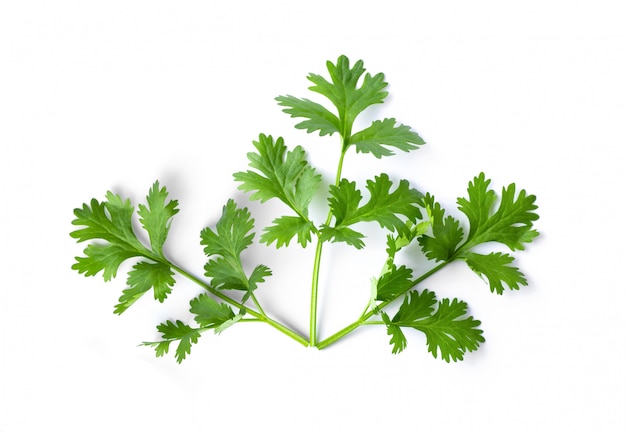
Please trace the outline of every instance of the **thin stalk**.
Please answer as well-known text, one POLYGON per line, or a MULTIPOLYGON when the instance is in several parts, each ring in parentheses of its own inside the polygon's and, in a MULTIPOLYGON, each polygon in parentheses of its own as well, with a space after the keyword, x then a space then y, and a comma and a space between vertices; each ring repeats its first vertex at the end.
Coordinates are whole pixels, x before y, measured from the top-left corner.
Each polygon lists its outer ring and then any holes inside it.
POLYGON ((169 265, 177 272, 200 286, 215 296, 230 304, 239 308, 244 308, 246 312, 255 318, 256 320, 264 322, 303 345, 308 346, 308 340, 304 337, 286 326, 266 316, 264 313, 258 312, 248 307, 217 290, 213 288, 204 281, 191 273, 175 265, 170 262, 169 265))
MULTIPOLYGON (((316 346, 317 342, 317 315, 318 299, 319 279, 323 242, 318 235, 314 259, 312 280, 311 287, 310 312, 310 331, 309 346, 316 346)), ((334 185, 338 185, 341 178, 342 168, 346 150, 344 145, 342 149, 340 156, 336 173, 335 181, 334 185)), ((329 210, 326 220, 324 224, 329 225, 332 219, 332 212, 329 210)))
POLYGON ((254 294, 252 294, 251 297, 254 303, 257 307, 258 308, 261 315, 267 317, 258 300, 254 294))
MULTIPOLYGON (((317 344, 317 348, 321 350, 347 335, 362 325, 377 324, 377 322, 365 322, 370 318, 376 314, 382 309, 399 297, 398 295, 395 299, 383 302, 377 305, 377 308, 369 311, 364 314, 356 321, 340 330, 328 338, 323 340, 317 344)), ((449 264, 451 261, 445 261, 426 272, 417 278, 412 283, 412 287, 417 285, 449 264)))

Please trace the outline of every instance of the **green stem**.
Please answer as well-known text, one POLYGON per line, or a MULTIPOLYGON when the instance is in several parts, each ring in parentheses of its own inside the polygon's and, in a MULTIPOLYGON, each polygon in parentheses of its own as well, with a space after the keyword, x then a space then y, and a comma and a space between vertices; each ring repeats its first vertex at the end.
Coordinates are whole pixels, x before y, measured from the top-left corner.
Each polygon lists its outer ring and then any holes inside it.
MULTIPOLYGON (((378 324, 378 322, 365 322, 370 318, 376 314, 382 309, 399 297, 399 296, 391 300, 383 302, 377 305, 376 309, 368 311, 364 314, 356 321, 340 330, 331 336, 317 344, 317 348, 321 350, 347 335, 362 325, 378 324)), ((452 261, 445 261, 431 269, 417 278, 412 283, 412 287, 417 285, 449 264, 452 261)))
POLYGON ((303 345, 308 347, 308 340, 304 337, 286 326, 266 316, 264 312, 258 312, 245 306, 239 302, 231 298, 219 291, 213 288, 204 281, 187 271, 169 262, 167 263, 177 272, 197 284, 210 293, 228 303, 241 309, 244 308, 248 314, 252 316, 257 320, 264 322, 288 336, 303 345))
POLYGON ((317 338, 316 332, 317 330, 317 313, 319 277, 323 241, 318 236, 314 260, 312 282, 310 305, 310 318, 309 331, 310 335, 309 342, 309 346, 315 346, 317 338))
POLYGON ((254 303, 257 307, 258 308, 261 315, 267 317, 258 300, 254 294, 252 294, 251 297, 254 303))
MULTIPOLYGON (((313 272, 311 288, 310 311, 310 331, 309 346, 316 346, 317 342, 317 311, 318 299, 319 279, 322 250, 324 241, 318 236, 313 265, 313 272)), ((344 145, 342 149, 340 156, 336 173, 335 181, 334 185, 338 185, 341 178, 342 168, 346 150, 344 145)), ((326 220, 324 224, 329 225, 332 219, 332 212, 329 210, 326 220)))

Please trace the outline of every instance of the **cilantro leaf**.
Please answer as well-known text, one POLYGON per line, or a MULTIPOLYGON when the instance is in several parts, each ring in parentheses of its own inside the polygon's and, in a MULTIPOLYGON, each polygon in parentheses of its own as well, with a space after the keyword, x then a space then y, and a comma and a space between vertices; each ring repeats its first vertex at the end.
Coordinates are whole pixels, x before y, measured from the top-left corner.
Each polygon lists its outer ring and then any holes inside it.
POLYGON ((288 246, 291 240, 297 235, 297 242, 306 248, 307 243, 311 241, 311 235, 316 229, 312 222, 299 216, 283 216, 273 220, 274 225, 264 228, 264 233, 260 236, 260 241, 269 245, 276 241, 276 247, 288 246))
POLYGON ((267 266, 257 266, 249 278, 245 273, 240 254, 252 243, 254 235, 252 231, 254 222, 247 208, 239 208, 231 198, 223 208, 222 215, 216 225, 215 231, 207 227, 201 231, 201 243, 204 247, 205 254, 210 258, 205 267, 205 275, 212 278, 211 285, 217 289, 254 290, 259 282, 263 282, 265 277, 272 274, 267 266))
POLYGON ((438 303, 434 292, 427 290, 423 290, 422 292, 414 291, 409 292, 405 297, 398 311, 394 317, 392 322, 397 323, 408 324, 431 317, 435 310, 434 306, 438 303))
POLYGON ((206 294, 202 294, 190 301, 190 312, 195 314, 194 320, 203 328, 216 328, 223 324, 227 321, 233 319, 235 315, 230 306, 224 303, 219 303, 206 294))
POLYGON ((248 286, 250 291, 257 289, 259 283, 265 282, 265 277, 268 277, 272 275, 271 269, 264 265, 260 264, 255 267, 251 273, 248 278, 248 286))
POLYGON ((299 129, 306 129, 308 134, 319 130, 319 136, 330 135, 337 132, 341 132, 341 125, 337 116, 321 105, 304 98, 301 99, 288 95, 286 96, 280 96, 276 98, 280 106, 287 107, 283 112, 290 114, 292 118, 305 118, 306 120, 294 125, 299 129))
POLYGON ((340 242, 344 242, 358 249, 362 249, 365 245, 363 241, 364 235, 361 233, 346 227, 341 226, 339 227, 333 227, 325 225, 322 225, 320 232, 320 240, 325 241, 340 242))
POLYGON ((158 324, 157 329, 162 335, 162 341, 152 342, 143 342, 143 345, 155 347, 156 356, 160 357, 168 353, 171 342, 179 341, 175 353, 177 362, 181 363, 191 351, 192 344, 196 344, 201 335, 201 331, 186 324, 177 319, 175 323, 169 320, 164 323, 158 324))
POLYGON ((386 327, 387 333, 391 338, 389 343, 393 346, 392 350, 392 354, 397 354, 401 352, 406 349, 407 343, 406 337, 402 331, 401 327, 393 323, 385 312, 381 312, 381 317, 386 327))
POLYGON ((360 222, 376 221, 381 226, 391 231, 395 231, 408 236, 410 233, 405 222, 396 215, 402 215, 414 222, 422 216, 419 207, 422 203, 423 195, 416 190, 409 187, 408 181, 402 179, 395 190, 391 191, 393 183, 384 173, 366 182, 366 187, 370 193, 370 198, 363 206, 359 206, 362 198, 360 191, 356 189, 355 183, 342 179, 339 184, 329 187, 331 196, 329 200, 330 210, 335 218, 335 230, 360 222))
POLYGON ((489 283, 491 291, 499 294, 503 294, 505 285, 512 290, 519 289, 520 285, 526 285, 527 281, 518 268, 510 266, 514 259, 512 256, 498 252, 493 252, 486 255, 472 252, 466 252, 463 256, 468 266, 481 277, 485 276, 489 283))
MULTIPOLYGON (((86 204, 74 210, 76 218, 71 224, 84 227, 69 234, 79 242, 91 240, 104 240, 114 247, 108 250, 94 246, 94 262, 93 267, 101 266, 100 270, 104 270, 107 275, 106 280, 116 276, 117 266, 123 262, 104 258, 114 256, 118 257, 123 251, 127 258, 134 256, 143 256, 150 253, 138 240, 133 230, 131 220, 134 209, 129 200, 122 200, 120 196, 109 192, 106 195, 106 201, 102 202, 92 199, 90 206, 86 204), (111 267, 107 267, 109 263, 111 267)), ((86 250, 87 258, 83 258, 83 267, 89 267, 87 261, 91 258, 86 250)), ((86 268, 78 272, 87 272, 86 268)), ((75 265, 74 269, 78 269, 75 265)))
POLYGON ((414 286, 412 278, 412 270, 403 265, 399 267, 399 268, 392 264, 391 268, 378 279, 377 284, 377 293, 376 300, 383 301, 389 301, 394 299, 414 286))
POLYGON ((242 184, 238 188, 246 192, 252 191, 251 199, 263 202, 276 197, 296 212, 297 216, 284 216, 273 221, 274 225, 265 229, 260 241, 270 244, 276 241, 277 247, 286 246, 296 235, 300 244, 304 247, 311 238, 311 233, 318 231, 308 217, 308 207, 321 182, 321 176, 306 162, 304 150, 299 146, 288 152, 283 139, 279 137, 275 142, 271 136, 260 135, 259 141, 254 143, 258 153, 249 153, 250 166, 258 171, 238 172, 234 174, 234 179, 242 184))
POLYGON ((381 317, 387 329, 387 334, 391 336, 390 344, 393 344, 392 353, 396 354, 406 349, 407 344, 407 340, 402 330, 401 325, 422 319, 431 316, 437 301, 433 292, 426 290, 420 292, 412 291, 406 295, 400 308, 392 321, 385 312, 381 312, 381 317))
POLYGON ((414 323, 413 327, 426 335, 429 352, 436 357, 438 352, 440 357, 447 362, 451 361, 463 360, 464 353, 476 350, 483 341, 482 331, 478 327, 482 323, 471 316, 467 317, 467 304, 454 298, 451 302, 449 299, 442 299, 435 314, 428 318, 414 323))
POLYGON ((358 249, 361 249, 366 246, 362 239, 366 236, 352 229, 342 226, 334 228, 333 226, 322 225, 320 232, 320 240, 325 241, 331 241, 337 243, 345 243, 358 249))
POLYGON ((282 111, 296 118, 304 118, 305 120, 296 125, 296 128, 305 129, 309 132, 319 131, 321 136, 328 135, 338 132, 347 143, 350 137, 353 124, 358 115, 369 106, 383 102, 388 93, 384 90, 387 86, 382 72, 373 76, 367 73, 363 76, 365 69, 361 60, 357 61, 351 68, 347 56, 340 56, 335 64, 329 61, 326 65, 330 76, 330 81, 319 75, 311 73, 307 78, 314 85, 308 88, 328 98, 337 110, 336 115, 321 105, 306 99, 301 99, 290 96, 281 96, 276 98, 280 106, 287 107, 282 111))
POLYGON ((449 260, 455 255, 457 247, 463 239, 463 231, 460 225, 459 221, 450 216, 445 216, 445 211, 441 208, 440 204, 435 201, 433 195, 427 194, 424 199, 424 203, 430 219, 432 232, 432 236, 424 234, 418 240, 427 258, 432 260, 441 261, 445 261, 449 260))
POLYGON ((535 204, 535 196, 526 194, 525 190, 520 190, 516 198, 516 185, 512 184, 502 190, 500 205, 496 211, 492 214, 492 208, 496 199, 496 193, 489 188, 490 180, 481 172, 468 186, 468 198, 459 198, 457 202, 459 206, 459 210, 467 216, 470 222, 470 228, 468 236, 468 249, 479 244, 492 241, 504 244, 512 250, 524 250, 524 243, 530 243, 539 233, 532 228, 532 224, 540 217, 533 211, 538 208, 535 204))
POLYGON ((159 183, 157 180, 150 190, 146 198, 147 206, 139 203, 138 210, 138 214, 140 217, 140 222, 149 235, 152 248, 154 252, 161 252, 170 227, 172 217, 180 211, 177 208, 178 203, 175 199, 166 203, 167 193, 165 187, 159 189, 159 183))
POLYGON ((128 274, 127 284, 130 285, 128 289, 124 290, 119 302, 115 307, 114 313, 121 314, 126 310, 146 292, 154 287, 154 296, 158 301, 163 302, 171 291, 175 281, 173 277, 174 273, 168 265, 158 262, 146 262, 142 261, 134 265, 132 270, 128 274))
POLYGON ((258 171, 238 172, 234 174, 234 179, 242 184, 238 188, 246 192, 253 191, 250 199, 264 202, 272 198, 278 198, 298 214, 304 217, 308 216, 308 207, 321 181, 321 177, 309 164, 305 158, 305 151, 299 146, 288 152, 283 140, 280 136, 275 142, 272 137, 261 134, 258 141, 253 142, 258 153, 247 153, 250 161, 250 166, 258 171))
POLYGON ((387 119, 373 121, 370 127, 356 133, 350 138, 349 143, 355 145, 357 152, 367 153, 371 153, 377 158, 393 155, 395 153, 386 147, 393 147, 406 152, 416 149, 425 143, 422 138, 409 127, 401 124, 397 126, 395 118, 385 118, 387 119))
POLYGON ((109 191, 104 202, 93 199, 90 203, 74 210, 75 218, 71 224, 81 227, 69 234, 79 242, 96 241, 87 245, 83 252, 85 256, 77 258, 71 268, 86 276, 93 276, 102 271, 104 280, 108 281, 115 277, 121 264, 130 258, 141 257, 147 260, 137 263, 128 274, 127 283, 130 287, 124 291, 113 311, 119 315, 150 289, 154 289, 154 298, 162 302, 171 291, 174 284, 173 271, 161 252, 166 239, 172 217, 177 213, 177 201, 166 202, 167 192, 156 180, 147 197, 148 206, 139 205, 140 221, 151 239, 151 250, 141 243, 133 229, 132 222, 134 208, 129 199, 125 200, 109 191))
POLYGON ((442 299, 438 304, 433 292, 425 290, 420 293, 416 291, 410 292, 405 298, 397 313, 392 320, 383 320, 387 326, 389 334, 393 336, 391 343, 394 344, 394 353, 404 349, 396 328, 405 327, 413 328, 422 332, 426 335, 428 350, 434 357, 438 356, 447 362, 463 360, 465 353, 476 350, 481 342, 485 342, 479 327, 481 322, 467 315, 467 303, 455 299, 442 299), (433 309, 437 303, 437 310, 433 309))
POLYGON ((359 205, 362 198, 362 194, 356 187, 356 182, 351 182, 344 178, 336 185, 329 186, 330 197, 327 199, 330 206, 330 211, 335 219, 336 226, 342 226, 346 220, 355 222, 359 220, 359 205))
POLYGON ((367 73, 363 76, 365 72, 363 61, 359 60, 351 68, 349 60, 346 56, 340 56, 335 64, 327 61, 327 68, 331 78, 330 82, 320 75, 310 73, 307 78, 314 84, 309 89, 328 98, 337 109, 339 121, 341 126, 341 133, 344 138, 349 138, 354 121, 363 110, 372 105, 382 103, 389 93, 383 90, 387 87, 383 74, 379 73, 373 76, 367 73), (358 84, 363 75, 360 86, 358 84))
POLYGON ((495 192, 489 188, 490 182, 482 172, 469 183, 468 198, 458 198, 459 210, 467 216, 470 226, 466 240, 461 244, 464 239, 463 231, 458 221, 450 216, 445 216, 445 212, 429 193, 423 201, 429 215, 432 228, 432 235, 422 235, 418 240, 428 259, 439 261, 450 261, 456 259, 465 260, 468 266, 481 277, 486 277, 492 291, 502 295, 506 286, 511 289, 519 289, 520 285, 526 285, 527 281, 519 269, 510 265, 515 260, 511 255, 497 252, 486 254, 479 254, 471 250, 478 245, 488 242, 496 242, 506 245, 512 250, 524 249, 524 244, 530 242, 539 233, 531 227, 539 215, 533 212, 537 208, 534 195, 528 195, 523 189, 516 195, 515 185, 511 184, 502 190, 502 196, 496 212, 492 209, 498 198, 495 192))
POLYGON ((115 244, 106 244, 94 243, 88 245, 83 252, 85 257, 75 257, 76 263, 72 264, 72 269, 77 271, 87 277, 96 275, 102 270, 104 281, 109 281, 117 275, 117 272, 121 264, 128 259, 139 256, 143 256, 143 252, 136 250, 131 250, 126 246, 115 244))
POLYGON ((392 193, 391 188, 393 183, 387 174, 384 173, 366 182, 366 187, 370 193, 370 197, 367 203, 359 209, 359 213, 358 220, 365 221, 376 221, 383 227, 389 230, 394 230, 401 234, 408 235, 405 222, 396 216, 398 214, 402 215, 414 222, 422 216, 418 206, 422 204, 423 195, 415 189, 410 188, 408 180, 401 180, 396 189, 392 193))

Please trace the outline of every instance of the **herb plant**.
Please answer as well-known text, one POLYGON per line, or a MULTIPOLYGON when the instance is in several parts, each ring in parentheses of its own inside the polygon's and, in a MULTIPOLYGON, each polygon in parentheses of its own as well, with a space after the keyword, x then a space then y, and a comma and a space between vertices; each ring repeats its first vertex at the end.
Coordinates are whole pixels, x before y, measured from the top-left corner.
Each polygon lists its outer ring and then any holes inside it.
POLYGON ((177 200, 169 200, 166 188, 155 182, 137 211, 139 222, 149 237, 149 244, 140 242, 133 228, 134 207, 129 200, 108 191, 103 203, 95 199, 75 210, 73 224, 79 228, 69 234, 79 242, 90 242, 71 268, 86 276, 102 273, 105 282, 115 277, 121 264, 131 258, 137 260, 128 273, 127 285, 113 311, 119 315, 150 290, 156 300, 163 302, 171 292, 178 277, 187 278, 201 286, 204 291, 189 302, 193 323, 170 319, 157 326, 161 339, 143 344, 155 348, 157 356, 163 356, 174 345, 176 361, 182 362, 203 333, 209 330, 219 333, 237 323, 253 321, 266 323, 302 345, 322 349, 338 341, 359 327, 369 325, 385 326, 394 354, 403 351, 407 344, 404 329, 414 329, 425 333, 428 352, 448 362, 463 360, 465 353, 476 350, 484 340, 480 321, 468 315, 468 304, 456 298, 439 300, 433 291, 419 288, 422 282, 454 261, 463 261, 487 282, 492 293, 502 294, 506 289, 515 290, 528 283, 510 254, 497 251, 484 254, 485 248, 498 243, 512 251, 521 250, 539 234, 532 226, 537 219, 535 197, 511 184, 503 189, 499 197, 490 186, 490 181, 482 172, 469 182, 467 196, 457 199, 458 209, 468 218, 469 226, 466 230, 459 220, 448 214, 430 193, 420 193, 405 179, 395 183, 384 173, 374 176, 362 186, 341 176, 344 159, 351 150, 378 158, 394 155, 394 151, 411 152, 425 143, 409 126, 400 124, 393 118, 376 120, 363 130, 353 131, 356 118, 372 105, 383 103, 388 94, 383 74, 369 75, 360 60, 352 66, 344 55, 336 63, 326 62, 330 79, 312 73, 307 78, 312 84, 310 90, 327 98, 332 109, 311 100, 287 95, 276 98, 285 113, 299 120, 295 127, 322 136, 338 136, 340 149, 335 178, 327 192, 328 215, 322 224, 309 218, 309 207, 323 179, 307 161, 304 149, 299 146, 289 149, 282 138, 261 134, 254 143, 255 151, 248 154, 250 169, 233 174, 239 189, 250 193, 250 199, 264 202, 277 198, 289 207, 291 214, 278 217, 260 234, 259 242, 282 249, 293 242, 305 248, 314 243, 313 275, 310 288, 310 327, 308 337, 267 315, 255 294, 272 272, 266 265, 244 266, 241 257, 254 240, 254 221, 248 209, 228 200, 216 225, 201 230, 200 241, 207 259, 202 279, 168 259, 163 249, 173 217, 179 212, 177 200), (373 276, 371 288, 363 288, 365 309, 360 317, 332 335, 319 340, 317 333, 317 301, 321 260, 324 244, 345 243, 358 250, 365 246, 365 236, 354 228, 358 222, 376 222, 387 235, 386 249, 387 257, 378 276, 373 276), (428 271, 416 276, 412 264, 399 264, 398 251, 416 243, 425 255, 411 260, 430 263, 428 271))

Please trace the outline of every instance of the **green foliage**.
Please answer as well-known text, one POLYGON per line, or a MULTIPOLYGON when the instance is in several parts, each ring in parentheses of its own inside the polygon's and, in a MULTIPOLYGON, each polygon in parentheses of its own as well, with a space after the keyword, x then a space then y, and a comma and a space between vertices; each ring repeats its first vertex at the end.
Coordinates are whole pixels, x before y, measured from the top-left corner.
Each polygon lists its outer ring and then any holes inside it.
POLYGON ((387 331, 392 337, 390 342, 393 346, 392 353, 398 353, 406 349, 406 339, 402 331, 402 327, 409 327, 423 332, 426 336, 428 351, 435 357, 439 356, 447 362, 462 360, 465 353, 476 350, 480 343, 484 342, 483 333, 478 327, 482 323, 467 314, 467 305, 464 301, 444 299, 437 303, 435 293, 425 290, 420 293, 416 291, 409 292, 405 297, 403 303, 391 321, 387 315, 383 315, 383 319, 387 327, 387 331))
POLYGON ((146 292, 154 288, 154 298, 163 303, 175 283, 172 267, 164 258, 162 250, 172 217, 178 212, 176 200, 167 202, 167 191, 155 181, 146 199, 149 206, 139 205, 140 222, 150 238, 151 248, 144 246, 137 237, 132 226, 134 208, 128 199, 124 200, 118 195, 108 192, 104 203, 94 199, 88 204, 74 210, 75 218, 71 223, 82 228, 71 232, 70 236, 79 242, 96 241, 87 245, 83 257, 76 257, 73 269, 90 277, 102 271, 104 280, 108 281, 115 277, 121 264, 131 258, 139 257, 145 259, 136 264, 128 274, 127 283, 130 287, 124 291, 113 311, 120 315, 146 292))
POLYGON ((179 320, 175 322, 169 320, 164 323, 158 324, 157 329, 162 335, 162 340, 157 342, 144 342, 143 345, 155 347, 156 356, 160 357, 169 352, 169 347, 172 342, 178 342, 175 354, 177 362, 181 363, 191 351, 192 344, 196 344, 201 334, 200 330, 192 327, 179 320))
POLYGON ((439 261, 447 261, 451 259, 456 252, 457 247, 462 240, 464 235, 459 221, 450 216, 445 216, 445 212, 441 207, 439 203, 435 202, 433 195, 427 194, 424 201, 431 225, 432 235, 424 235, 420 237, 419 242, 428 259, 439 261))
POLYGON ((376 300, 381 301, 390 301, 409 290, 414 286, 412 278, 412 270, 403 265, 398 267, 394 264, 392 264, 390 269, 380 276, 380 277, 377 281, 377 287, 376 300))
MULTIPOLYGON (((189 302, 190 323, 168 319, 157 326, 159 340, 143 344, 154 348, 157 358, 168 353, 173 345, 177 363, 184 361, 203 333, 210 330, 217 334, 240 322, 263 322, 304 345, 324 349, 361 326, 384 326, 394 354, 404 351, 408 344, 407 333, 422 332, 425 338, 428 353, 447 362, 462 360, 484 342, 480 321, 471 317, 467 303, 456 298, 438 300, 434 291, 418 288, 423 281, 456 260, 464 261, 497 295, 527 285, 525 276, 514 264, 513 255, 490 250, 491 242, 512 251, 523 250, 538 234, 533 225, 538 218, 534 197, 510 184, 497 196, 483 172, 470 181, 466 196, 457 199, 458 211, 468 219, 468 226, 444 210, 431 193, 421 193, 406 178, 395 182, 386 172, 368 179, 363 187, 341 175, 348 150, 378 158, 393 156, 395 151, 412 152, 425 143, 415 131, 391 117, 374 120, 364 129, 354 132, 355 120, 370 106, 385 102, 387 85, 383 73, 369 74, 360 60, 351 65, 344 55, 335 62, 327 62, 328 77, 309 73, 310 90, 323 97, 324 104, 290 95, 275 98, 284 112, 298 120, 295 128, 323 136, 339 136, 340 152, 335 178, 326 191, 327 218, 321 223, 311 219, 310 207, 321 194, 322 177, 308 161, 303 147, 288 148, 283 138, 262 134, 253 143, 255 151, 248 153, 249 169, 232 175, 240 190, 262 203, 275 198, 286 206, 287 214, 277 216, 260 232, 259 243, 286 249, 293 240, 303 248, 315 243, 312 272, 311 292, 309 336, 303 335, 267 315, 255 293, 273 273, 263 264, 255 265, 247 249, 255 242, 254 221, 249 210, 228 199, 217 222, 200 231, 200 243, 207 258, 202 279, 169 260, 163 250, 173 218, 179 212, 177 200, 167 200, 167 190, 155 181, 136 214, 130 201, 108 191, 103 202, 95 199, 74 210, 76 229, 70 235, 79 242, 87 242, 82 256, 76 257, 72 268, 87 277, 101 273, 106 282, 115 277, 122 264, 133 258, 124 289, 114 312, 120 315, 151 289, 157 301, 164 302, 180 276, 198 284, 204 291, 189 302), (376 222, 388 239, 381 271, 363 291, 367 307, 357 320, 323 340, 317 338, 317 300, 323 245, 337 241, 358 249, 365 249, 364 223, 376 222), (133 228, 140 226, 145 232, 143 243, 133 228)), ((293 282, 293 290, 298 290, 302 282, 293 282)))
POLYGON ((269 244, 276 242, 278 247, 287 246, 294 236, 298 236, 298 241, 304 248, 311 239, 311 232, 315 231, 315 227, 308 218, 308 207, 321 182, 321 176, 306 162, 304 150, 298 146, 292 151, 288 151, 283 139, 279 137, 275 142, 272 137, 261 134, 258 141, 253 142, 258 152, 248 154, 250 166, 257 171, 236 172, 233 178, 240 183, 239 189, 248 192, 252 191, 250 198, 264 202, 273 198, 279 199, 295 212, 297 216, 284 216, 273 221, 274 225, 267 228, 260 241, 269 244))
POLYGON ((391 192, 392 183, 387 174, 384 173, 366 182, 366 188, 370 194, 369 200, 361 207, 362 194, 356 187, 356 183, 343 179, 338 184, 330 187, 330 196, 328 200, 330 207, 330 212, 335 219, 335 226, 322 225, 322 240, 344 241, 358 248, 363 247, 362 239, 363 235, 354 231, 348 231, 348 227, 356 223, 376 221, 382 228, 408 236, 409 232, 405 221, 397 216, 402 215, 413 223, 422 216, 419 206, 422 205, 422 194, 416 190, 409 187, 409 181, 401 180, 397 188, 391 192))
POLYGON ((509 265, 515 260, 512 256, 498 252, 492 252, 486 255, 470 252, 464 253, 464 258, 469 267, 479 275, 487 278, 492 292, 503 293, 506 285, 510 289, 519 289, 521 285, 526 285, 527 281, 518 268, 509 265))
POLYGON ((204 251, 207 256, 211 258, 205 265, 205 275, 212 278, 211 283, 213 288, 219 289, 254 290, 259 283, 263 282, 264 278, 271 275, 270 269, 264 265, 257 265, 249 277, 244 270, 240 254, 252 243, 254 236, 252 232, 254 222, 247 208, 239 209, 233 200, 229 200, 223 209, 222 215, 216 225, 216 232, 207 227, 201 231, 201 245, 205 246, 204 251))
POLYGON ((534 202, 537 198, 533 195, 527 195, 524 189, 516 195, 516 184, 511 184, 507 187, 502 189, 500 204, 497 210, 492 213, 492 208, 497 198, 495 192, 489 188, 490 180, 481 172, 468 186, 468 198, 459 198, 457 202, 460 210, 468 217, 470 224, 469 237, 470 245, 474 246, 491 241, 504 244, 512 250, 524 250, 524 244, 532 241, 539 234, 531 225, 540 217, 534 212, 537 208, 534 202))
POLYGON ((136 301, 146 292, 153 288, 154 290, 154 298, 162 302, 166 299, 169 292, 170 294, 175 283, 174 274, 170 266, 161 262, 146 262, 142 261, 134 265, 132 270, 128 274, 127 283, 130 287, 124 290, 122 295, 119 300, 119 304, 115 306, 114 313, 121 314, 136 301))
POLYGON ((370 153, 377 158, 394 155, 393 151, 386 147, 393 147, 406 152, 416 149, 425 143, 417 133, 411 131, 410 127, 401 124, 397 125, 395 119, 391 118, 373 121, 370 127, 354 134, 350 139, 350 144, 354 144, 357 152, 370 153))

